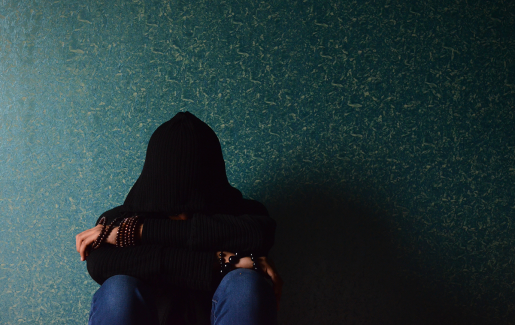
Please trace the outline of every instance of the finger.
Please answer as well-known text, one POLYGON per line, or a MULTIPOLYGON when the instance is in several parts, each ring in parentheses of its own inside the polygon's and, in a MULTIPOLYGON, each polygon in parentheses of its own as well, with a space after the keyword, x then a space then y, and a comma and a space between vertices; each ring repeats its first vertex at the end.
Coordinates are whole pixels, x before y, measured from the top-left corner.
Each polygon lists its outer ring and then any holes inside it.
POLYGON ((78 253, 80 250, 80 246, 82 242, 82 239, 84 232, 81 233, 77 235, 76 236, 76 249, 78 253))
POLYGON ((79 253, 81 245, 81 244, 84 239, 90 232, 95 230, 96 228, 96 227, 84 231, 76 235, 76 248, 79 253))
POLYGON ((76 236, 76 248, 77 252, 81 253, 81 248, 84 241, 87 238, 94 236, 93 242, 96 239, 101 232, 103 227, 102 225, 98 225, 93 228, 87 230, 80 233, 76 236))
POLYGON ((96 234, 94 233, 90 233, 89 235, 82 240, 79 253, 80 253, 81 259, 81 261, 84 261, 86 258, 86 253, 88 249, 88 246, 92 244, 96 238, 96 234))
POLYGON ((76 248, 79 253, 83 242, 88 235, 90 231, 91 230, 87 230, 81 233, 76 236, 76 248))
POLYGON ((277 305, 277 309, 279 309, 279 305, 282 293, 283 280, 272 265, 268 260, 264 259, 263 263, 266 268, 266 274, 271 278, 273 285, 274 292, 276 299, 277 305))
POLYGON ((269 272, 269 274, 271 278, 274 285, 273 290, 274 288, 274 294, 276 298, 277 306, 278 310, 279 309, 279 305, 282 293, 282 290, 283 282, 281 278, 277 273, 273 272, 271 276, 269 272))
POLYGON ((81 259, 81 261, 84 261, 85 259, 85 252, 87 248, 87 245, 85 241, 83 240, 81 243, 80 250, 79 248, 79 252, 81 259))
POLYGON ((252 269, 253 267, 253 262, 251 258, 249 257, 244 257, 239 260, 239 262, 235 265, 235 268, 243 268, 252 269))

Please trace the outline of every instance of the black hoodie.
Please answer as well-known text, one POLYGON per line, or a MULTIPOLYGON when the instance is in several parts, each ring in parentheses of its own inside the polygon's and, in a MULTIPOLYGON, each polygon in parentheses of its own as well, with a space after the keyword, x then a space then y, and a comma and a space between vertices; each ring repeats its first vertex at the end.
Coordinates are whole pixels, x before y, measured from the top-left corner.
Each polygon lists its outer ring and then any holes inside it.
POLYGON ((170 213, 195 212, 201 212, 205 213, 233 211, 241 207, 243 203, 241 193, 229 184, 226 175, 225 165, 219 140, 213 130, 206 124, 189 112, 179 113, 170 120, 159 127, 153 134, 149 142, 144 166, 140 176, 129 193, 124 204, 141 211, 157 211, 170 213))
POLYGON ((228 183, 222 152, 218 138, 210 127, 190 113, 179 113, 156 129, 149 142, 144 166, 140 176, 128 194, 123 205, 103 213, 108 223, 120 216, 140 216, 143 220, 143 233, 141 243, 134 247, 119 248, 106 244, 90 252, 87 261, 88 272, 97 283, 101 284, 111 276, 121 274, 134 276, 154 287, 166 288, 177 293, 172 288, 181 288, 182 294, 193 291, 213 292, 220 280, 214 267, 216 260, 216 251, 251 252, 263 256, 267 254, 274 242, 275 222, 269 217, 265 207, 257 201, 243 199, 241 193, 228 183), (187 220, 172 220, 167 217, 185 212, 191 217, 187 220))

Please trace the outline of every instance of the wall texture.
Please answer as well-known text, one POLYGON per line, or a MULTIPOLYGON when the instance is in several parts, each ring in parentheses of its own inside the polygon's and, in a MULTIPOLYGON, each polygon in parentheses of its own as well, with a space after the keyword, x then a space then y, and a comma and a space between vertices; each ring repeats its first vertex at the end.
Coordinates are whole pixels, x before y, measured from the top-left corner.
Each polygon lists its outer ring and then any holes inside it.
POLYGON ((513 1, 408 1, 286 0, 282 1, 134 0, 0 0, 0 324, 86 324, 91 296, 96 288, 74 248, 74 234, 92 226, 100 212, 120 204, 141 170, 147 142, 153 130, 180 110, 189 110, 211 125, 221 139, 231 183, 248 196, 265 202, 279 225, 273 256, 286 281, 280 318, 283 324, 515 324, 515 226, 513 222, 515 203, 515 61, 515 6, 513 1))

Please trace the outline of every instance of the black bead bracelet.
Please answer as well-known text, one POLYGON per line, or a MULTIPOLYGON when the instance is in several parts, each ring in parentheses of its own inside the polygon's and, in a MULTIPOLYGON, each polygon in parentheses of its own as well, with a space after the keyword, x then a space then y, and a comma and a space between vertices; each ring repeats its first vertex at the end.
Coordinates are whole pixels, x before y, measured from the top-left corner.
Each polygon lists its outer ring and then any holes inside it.
POLYGON ((229 257, 229 263, 233 265, 239 264, 237 263, 239 262, 241 258, 241 254, 240 254, 236 252, 235 255, 229 257))
POLYGON ((219 254, 220 271, 220 275, 223 277, 224 276, 229 272, 231 265, 230 263, 225 263, 224 256, 225 258, 225 255, 222 250, 219 254))
POLYGON ((259 267, 257 263, 257 259, 253 253, 248 254, 248 255, 236 252, 235 253, 235 254, 229 257, 229 261, 227 264, 224 259, 225 255, 222 250, 221 252, 220 250, 219 257, 220 269, 220 273, 222 277, 229 272, 232 268, 231 266, 238 264, 241 259, 242 258, 246 257, 250 257, 253 263, 253 268, 254 270, 259 272, 260 271, 259 267))
POLYGON ((116 218, 108 225, 106 225, 106 220, 108 220, 104 217, 102 217, 98 223, 102 225, 103 227, 101 232, 95 241, 93 242, 92 247, 94 249, 100 247, 103 242, 107 239, 114 228, 116 223, 120 218, 116 218))
POLYGON ((253 263, 253 268, 255 271, 259 271, 259 269, 256 263, 256 261, 253 253, 250 253, 250 256, 253 263))

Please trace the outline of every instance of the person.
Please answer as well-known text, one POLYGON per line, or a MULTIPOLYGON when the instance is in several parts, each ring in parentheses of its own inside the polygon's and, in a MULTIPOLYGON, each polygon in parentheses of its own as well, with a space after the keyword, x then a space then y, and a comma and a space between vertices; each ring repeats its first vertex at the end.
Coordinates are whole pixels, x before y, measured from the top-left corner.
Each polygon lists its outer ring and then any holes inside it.
POLYGON ((219 140, 213 130, 206 124, 189 112, 180 112, 155 130, 149 141, 145 161, 141 174, 129 192, 123 204, 102 214, 94 227, 76 235, 76 247, 92 279, 101 285, 94 295, 91 306, 89 324, 277 324, 277 312, 283 282, 267 255, 273 245, 276 224, 261 203, 243 198, 241 192, 229 184, 219 140))

